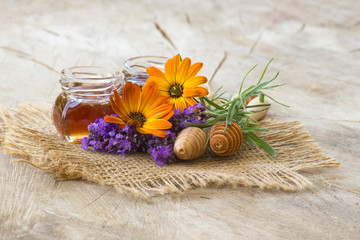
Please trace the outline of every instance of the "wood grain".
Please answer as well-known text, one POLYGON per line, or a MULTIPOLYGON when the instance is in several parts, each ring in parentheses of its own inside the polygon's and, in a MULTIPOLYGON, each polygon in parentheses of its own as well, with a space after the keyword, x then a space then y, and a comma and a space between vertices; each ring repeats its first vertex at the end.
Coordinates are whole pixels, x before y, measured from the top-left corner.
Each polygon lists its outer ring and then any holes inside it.
POLYGON ((282 0, 260 1, 215 0, 209 1, 120 1, 9 1, 0 1, 0 81, 1 85, 0 102, 7 107, 26 101, 53 101, 60 90, 58 82, 60 69, 77 65, 109 65, 121 68, 126 58, 142 55, 162 55, 170 57, 178 53, 204 63, 202 74, 212 78, 211 87, 215 89, 223 84, 227 91, 234 92, 245 73, 256 63, 260 66, 249 78, 248 84, 255 81, 270 58, 275 58, 267 77, 280 70, 279 82, 287 85, 271 93, 275 98, 292 106, 288 109, 275 104, 269 112, 271 117, 283 120, 301 120, 325 152, 341 162, 341 168, 312 171, 304 174, 316 180, 313 189, 304 192, 290 193, 243 188, 211 188, 195 190, 185 194, 160 197, 146 201, 120 194, 111 188, 80 181, 59 181, 33 167, 11 161, 12 157, 0 153, 0 239, 231 239, 359 239, 360 233, 360 140, 360 42, 360 2, 355 0, 339 1, 286 1, 282 0))

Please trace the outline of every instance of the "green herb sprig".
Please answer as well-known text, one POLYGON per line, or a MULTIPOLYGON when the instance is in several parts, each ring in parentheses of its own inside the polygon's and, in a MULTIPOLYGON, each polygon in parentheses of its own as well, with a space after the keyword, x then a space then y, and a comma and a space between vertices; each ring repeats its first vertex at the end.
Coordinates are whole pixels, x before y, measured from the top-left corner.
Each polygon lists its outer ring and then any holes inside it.
POLYGON ((248 116, 248 114, 254 113, 266 110, 270 108, 270 104, 262 104, 250 106, 245 106, 245 101, 252 96, 259 96, 260 102, 264 103, 264 97, 266 97, 281 105, 288 107, 287 105, 280 103, 262 91, 273 89, 284 85, 285 84, 269 85, 271 83, 279 76, 279 71, 271 80, 262 82, 264 76, 269 65, 273 60, 272 58, 267 64, 260 78, 257 83, 243 90, 243 85, 247 77, 257 65, 256 65, 247 72, 242 81, 237 96, 227 99, 223 97, 226 92, 220 93, 221 87, 216 91, 211 98, 205 97, 198 98, 203 106, 207 106, 208 111, 203 112, 209 116, 209 118, 204 124, 200 124, 186 123, 192 126, 203 128, 207 128, 212 126, 221 121, 226 121, 226 126, 231 125, 234 121, 241 127, 245 140, 252 145, 258 146, 265 150, 271 157, 276 157, 276 151, 267 143, 255 134, 255 131, 268 131, 268 129, 260 128, 260 123, 256 120, 248 116), (251 109, 259 106, 266 107, 260 110, 253 110, 251 109))

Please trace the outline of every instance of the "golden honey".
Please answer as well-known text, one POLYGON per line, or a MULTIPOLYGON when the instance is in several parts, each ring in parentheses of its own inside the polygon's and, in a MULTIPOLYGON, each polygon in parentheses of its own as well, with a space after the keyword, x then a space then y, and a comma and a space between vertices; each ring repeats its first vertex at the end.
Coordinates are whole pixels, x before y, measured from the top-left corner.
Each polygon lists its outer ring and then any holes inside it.
POLYGON ((63 90, 56 99, 53 108, 53 123, 58 133, 68 141, 70 142, 79 143, 83 137, 85 137, 89 134, 88 125, 97 119, 114 113, 110 104, 110 98, 113 94, 114 89, 120 91, 124 84, 123 79, 123 75, 113 68, 95 67, 74 67, 63 70, 60 82, 63 90))
POLYGON ((109 101, 97 102, 99 101, 92 101, 80 102, 69 99, 66 93, 61 93, 57 98, 54 105, 53 110, 53 122, 59 134, 64 137, 70 142, 80 142, 82 138, 87 136, 89 133, 88 129, 88 125, 93 122, 97 119, 114 113, 112 109, 109 101))

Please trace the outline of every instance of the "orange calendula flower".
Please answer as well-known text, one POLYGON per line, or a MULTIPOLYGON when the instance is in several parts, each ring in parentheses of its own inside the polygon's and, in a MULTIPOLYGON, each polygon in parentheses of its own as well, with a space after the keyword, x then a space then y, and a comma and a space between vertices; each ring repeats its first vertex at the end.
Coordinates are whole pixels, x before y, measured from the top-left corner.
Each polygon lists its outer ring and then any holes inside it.
POLYGON ((168 121, 174 113, 172 105, 166 102, 164 98, 158 96, 158 87, 156 83, 146 84, 141 90, 139 85, 128 82, 125 86, 123 93, 123 98, 121 98, 117 91, 114 91, 114 98, 110 98, 112 108, 119 117, 110 116, 106 116, 104 120, 107 122, 115 123, 119 124, 119 128, 123 128, 128 124, 135 127, 138 132, 144 134, 152 134, 159 137, 165 137, 166 133, 164 130, 172 128, 172 124, 168 121))
POLYGON ((193 106, 197 102, 192 98, 206 96, 209 92, 203 87, 198 86, 207 82, 207 78, 204 76, 195 76, 201 69, 203 65, 202 63, 196 63, 191 66, 191 60, 188 58, 186 58, 181 61, 179 55, 176 56, 166 62, 165 67, 165 73, 157 68, 152 66, 147 68, 147 72, 150 76, 147 81, 147 83, 154 82, 158 84, 159 88, 159 95, 166 99, 170 103, 173 105, 174 109, 180 108, 182 112, 189 105, 193 106))

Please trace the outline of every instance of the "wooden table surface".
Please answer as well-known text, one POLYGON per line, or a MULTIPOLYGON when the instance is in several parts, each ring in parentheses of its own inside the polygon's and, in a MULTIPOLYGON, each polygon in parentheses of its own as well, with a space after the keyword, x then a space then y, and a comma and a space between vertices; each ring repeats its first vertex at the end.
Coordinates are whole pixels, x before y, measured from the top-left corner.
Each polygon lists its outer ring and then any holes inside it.
POLYGON ((256 63, 260 66, 249 79, 249 83, 256 80, 268 60, 275 57, 268 74, 280 71, 278 82, 287 84, 272 93, 273 97, 292 106, 287 108, 274 104, 270 112, 271 117, 281 120, 300 120, 327 155, 335 157, 341 164, 340 168, 302 172, 315 183, 311 189, 294 193, 247 188, 215 187, 194 190, 182 195, 170 195, 154 198, 146 201, 116 192, 113 188, 82 181, 56 181, 52 176, 24 163, 13 163, 12 157, 0 152, 0 239, 9 239, 360 239, 360 62, 360 0, 289 1, 282 0, 260 1, 213 0, 209 1, 145 1, 99 1, 48 1, 44 0, 30 1, 2 0, 0 4, 0 103, 14 108, 18 103, 43 101, 52 102, 60 91, 59 72, 63 68, 78 65, 107 65, 121 68, 127 58, 144 55, 160 55, 170 57, 178 53, 205 64, 201 73, 211 79, 213 89, 223 85, 225 90, 234 91, 245 73, 256 63))

